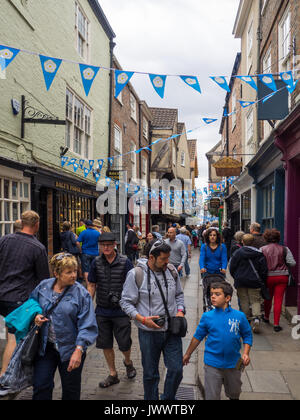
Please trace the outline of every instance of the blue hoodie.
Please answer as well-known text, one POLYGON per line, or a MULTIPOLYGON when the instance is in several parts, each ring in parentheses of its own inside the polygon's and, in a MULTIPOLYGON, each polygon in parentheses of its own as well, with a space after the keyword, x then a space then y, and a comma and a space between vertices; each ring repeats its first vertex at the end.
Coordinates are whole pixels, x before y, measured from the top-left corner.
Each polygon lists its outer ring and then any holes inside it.
POLYGON ((205 346, 204 363, 209 366, 226 369, 233 368, 235 367, 240 357, 241 343, 241 337, 244 344, 252 345, 253 340, 251 328, 244 313, 233 309, 230 306, 225 310, 218 308, 203 314, 194 336, 198 341, 202 341, 207 336, 207 340, 205 346))

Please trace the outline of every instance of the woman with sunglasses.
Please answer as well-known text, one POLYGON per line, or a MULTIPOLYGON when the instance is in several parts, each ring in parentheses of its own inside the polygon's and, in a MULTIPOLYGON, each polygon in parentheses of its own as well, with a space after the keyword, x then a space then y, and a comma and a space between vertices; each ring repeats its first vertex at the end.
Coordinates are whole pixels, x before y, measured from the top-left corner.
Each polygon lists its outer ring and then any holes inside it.
POLYGON ((62 386, 62 400, 79 400, 81 389, 81 375, 87 347, 95 343, 98 333, 98 329, 91 297, 87 290, 76 281, 77 275, 77 262, 73 254, 61 253, 53 256, 50 262, 54 273, 54 278, 42 281, 32 293, 30 297, 38 301, 45 315, 59 300, 59 302, 48 318, 40 314, 35 317, 35 324, 41 327, 41 339, 40 348, 34 364, 33 393, 33 400, 52 400, 55 372, 58 368, 60 374, 62 386))

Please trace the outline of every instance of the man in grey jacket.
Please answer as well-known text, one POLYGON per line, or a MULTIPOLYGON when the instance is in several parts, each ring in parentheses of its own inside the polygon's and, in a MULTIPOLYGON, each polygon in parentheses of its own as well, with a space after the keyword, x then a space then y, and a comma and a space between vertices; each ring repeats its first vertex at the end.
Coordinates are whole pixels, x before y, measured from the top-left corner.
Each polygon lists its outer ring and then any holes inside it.
POLYGON ((170 259, 170 263, 174 265, 179 273, 180 277, 182 277, 182 271, 188 256, 186 250, 185 245, 181 240, 176 238, 176 228, 172 227, 168 229, 168 238, 165 242, 171 247, 170 259))
POLYGON ((159 400, 158 386, 160 378, 159 373, 159 362, 162 351, 167 372, 162 399, 174 400, 178 388, 182 379, 182 339, 168 332, 168 323, 166 311, 158 285, 158 281, 166 300, 169 313, 171 317, 177 316, 184 317, 185 313, 184 297, 179 277, 176 271, 172 274, 172 267, 168 265, 171 247, 162 241, 156 241, 150 251, 149 260, 143 259, 139 260, 137 267, 129 272, 124 285, 120 306, 127 315, 134 319, 139 329, 139 340, 142 356, 144 391, 144 400, 159 400), (138 280, 138 270, 142 271, 141 283, 138 280))

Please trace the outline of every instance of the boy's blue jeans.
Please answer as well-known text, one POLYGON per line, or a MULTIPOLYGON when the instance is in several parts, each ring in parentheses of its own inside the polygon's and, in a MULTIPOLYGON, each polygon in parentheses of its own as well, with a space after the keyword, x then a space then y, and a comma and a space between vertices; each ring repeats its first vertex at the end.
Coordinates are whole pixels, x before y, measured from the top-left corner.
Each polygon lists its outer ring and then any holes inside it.
POLYGON ((159 362, 161 353, 163 353, 165 365, 167 369, 167 373, 164 388, 164 393, 161 398, 165 400, 175 400, 176 393, 183 377, 183 368, 182 361, 183 357, 182 346, 182 339, 166 332, 158 332, 146 331, 139 329, 139 340, 142 357, 143 372, 144 394, 144 400, 159 400, 159 392, 158 390, 160 378, 159 371, 159 362))

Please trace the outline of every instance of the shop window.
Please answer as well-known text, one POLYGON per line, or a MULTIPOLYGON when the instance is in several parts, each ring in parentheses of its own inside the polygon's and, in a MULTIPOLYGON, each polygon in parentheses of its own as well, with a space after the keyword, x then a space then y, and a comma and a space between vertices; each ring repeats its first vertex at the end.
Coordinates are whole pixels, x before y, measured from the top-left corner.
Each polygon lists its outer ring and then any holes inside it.
POLYGON ((26 182, 18 180, 13 180, 8 178, 0 177, 0 236, 7 235, 5 234, 13 233, 13 225, 16 220, 20 219, 22 213, 30 209, 30 193, 29 182, 26 182))
POLYGON ((88 219, 93 220, 95 217, 95 206, 94 199, 85 198, 71 194, 59 193, 58 198, 59 205, 58 212, 58 216, 57 222, 61 230, 62 224, 66 220, 72 222, 72 229, 75 230, 79 225, 79 219, 88 219))

